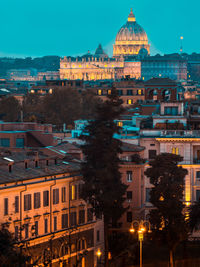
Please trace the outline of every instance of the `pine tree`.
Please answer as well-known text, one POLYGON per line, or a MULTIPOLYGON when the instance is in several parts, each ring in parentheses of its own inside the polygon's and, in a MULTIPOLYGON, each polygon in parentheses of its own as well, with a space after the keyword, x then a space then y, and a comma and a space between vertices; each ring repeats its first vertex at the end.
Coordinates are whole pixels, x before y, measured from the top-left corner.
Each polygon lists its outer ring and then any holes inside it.
POLYGON ((173 253, 176 247, 179 243, 187 238, 187 230, 188 232, 187 222, 185 219, 184 210, 185 206, 183 202, 184 182, 184 178, 188 171, 177 164, 183 160, 181 156, 168 153, 164 153, 159 155, 152 161, 149 164, 151 167, 146 170, 145 175, 150 178, 150 183, 154 186, 150 193, 150 201, 154 207, 150 212, 150 223, 151 223, 155 240, 158 240, 167 244, 169 249, 170 255, 170 267, 173 267, 173 253))
POLYGON ((126 187, 121 180, 121 175, 119 171, 119 153, 121 153, 121 142, 113 137, 115 133, 118 133, 119 128, 114 121, 123 112, 122 102, 119 98, 115 89, 113 88, 111 93, 106 101, 98 105, 95 119, 90 121, 84 132, 85 132, 82 138, 85 142, 82 148, 86 159, 82 165, 82 171, 83 179, 85 183, 82 197, 92 205, 95 214, 98 218, 103 213, 104 223, 105 253, 105 266, 107 266, 108 250, 108 228, 111 224, 114 225, 121 216, 125 210, 123 206, 124 198, 126 187))

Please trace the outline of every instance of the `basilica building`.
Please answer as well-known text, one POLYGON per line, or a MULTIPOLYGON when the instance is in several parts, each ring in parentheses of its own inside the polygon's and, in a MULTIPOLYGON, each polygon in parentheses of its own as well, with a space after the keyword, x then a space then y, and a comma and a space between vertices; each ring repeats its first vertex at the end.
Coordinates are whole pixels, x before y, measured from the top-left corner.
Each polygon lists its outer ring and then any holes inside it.
POLYGON ((60 62, 60 79, 64 79, 73 80, 77 79, 84 80, 92 80, 119 79, 128 76, 131 78, 141 79, 141 59, 149 55, 150 55, 150 45, 148 44, 148 40, 147 35, 141 26, 137 23, 134 15, 132 9, 128 17, 127 22, 124 26, 121 27, 117 34, 115 42, 113 46, 113 57, 110 58, 104 51, 100 44, 93 55, 88 50, 87 54, 80 57, 64 57, 60 62))

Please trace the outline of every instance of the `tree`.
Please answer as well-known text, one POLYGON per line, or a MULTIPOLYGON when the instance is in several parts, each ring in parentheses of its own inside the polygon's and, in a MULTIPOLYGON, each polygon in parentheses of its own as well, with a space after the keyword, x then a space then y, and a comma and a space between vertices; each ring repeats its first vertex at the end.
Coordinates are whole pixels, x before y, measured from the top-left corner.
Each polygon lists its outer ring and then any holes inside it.
POLYGON ((21 107, 19 101, 14 98, 16 97, 11 96, 9 97, 3 98, 0 102, 0 119, 1 119, 8 122, 15 122, 20 120, 20 115, 21 107))
POLYGON ((1 224, 0 229, 0 266, 3 267, 17 267, 17 266, 21 267, 26 266, 26 263, 25 263, 28 258, 24 256, 25 255, 21 253, 20 248, 16 245, 16 241, 13 236, 13 235, 8 229, 8 225, 6 224, 1 224))
POLYGON ((167 244, 169 249, 170 255, 170 266, 173 267, 173 253, 176 247, 179 243, 187 238, 187 233, 188 229, 184 214, 184 210, 185 206, 183 202, 184 180, 185 175, 187 174, 187 170, 178 165, 176 165, 184 159, 181 156, 168 153, 164 153, 159 155, 152 161, 149 164, 151 167, 146 170, 145 175, 150 178, 150 183, 154 186, 150 193, 150 201, 154 207, 150 212, 150 222, 152 226, 154 237, 157 240, 162 241, 167 244))
POLYGON ((190 229, 191 231, 198 230, 200 225, 200 199, 192 205, 190 206, 189 211, 189 223, 190 229))
POLYGON ((61 128, 64 122, 68 125, 72 125, 74 121, 75 120, 79 119, 81 113, 80 108, 81 102, 79 93, 75 90, 67 88, 58 89, 58 88, 54 90, 52 94, 50 94, 46 95, 43 99, 43 113, 45 118, 45 122, 54 124, 59 125, 61 128))
POLYGON ((110 96, 105 102, 98 105, 95 119, 90 121, 88 126, 86 127, 85 132, 82 138, 85 142, 82 147, 85 159, 81 169, 84 182, 85 182, 82 197, 92 205, 95 214, 98 218, 102 213, 104 217, 104 228, 105 250, 105 267, 108 263, 108 229, 111 223, 114 225, 121 216, 125 210, 123 206, 124 198, 126 187, 121 181, 121 175, 119 171, 119 153, 121 153, 121 142, 113 137, 114 134, 118 132, 119 128, 114 121, 122 112, 122 103, 117 94, 115 89, 113 88, 110 96))

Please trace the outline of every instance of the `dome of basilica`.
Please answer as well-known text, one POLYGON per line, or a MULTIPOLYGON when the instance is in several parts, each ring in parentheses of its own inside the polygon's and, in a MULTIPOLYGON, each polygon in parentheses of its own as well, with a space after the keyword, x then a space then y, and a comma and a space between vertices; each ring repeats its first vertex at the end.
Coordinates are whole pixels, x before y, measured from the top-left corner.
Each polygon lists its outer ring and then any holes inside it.
POLYGON ((137 23, 134 15, 132 9, 128 17, 128 20, 126 24, 121 27, 117 34, 114 46, 113 55, 115 57, 117 57, 121 55, 126 56, 131 56, 138 55, 141 49, 146 49, 149 55, 150 50, 149 52, 150 47, 149 47, 147 35, 143 28, 137 23))

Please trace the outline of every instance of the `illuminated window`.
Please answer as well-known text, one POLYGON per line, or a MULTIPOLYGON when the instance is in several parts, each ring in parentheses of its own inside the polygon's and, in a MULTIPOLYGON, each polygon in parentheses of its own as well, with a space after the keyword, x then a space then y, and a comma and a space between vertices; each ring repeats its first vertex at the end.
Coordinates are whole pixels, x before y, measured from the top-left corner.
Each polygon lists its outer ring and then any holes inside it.
POLYGON ((51 89, 49 89, 49 94, 52 94, 53 90, 51 89))
POLYGON ((107 91, 108 95, 111 95, 111 90, 109 90, 107 91))
POLYGON ((141 89, 139 89, 138 91, 137 89, 137 94, 139 95, 143 95, 141 94, 143 93, 141 89))
POLYGON ((80 68, 83 66, 79 65, 80 68))
POLYGON ((173 147, 172 150, 172 154, 179 155, 179 149, 177 147, 173 147))
POLYGON ((107 65, 104 66, 107 67, 107 65))
POLYGON ((98 95, 102 95, 102 90, 100 88, 98 91, 98 95))
POLYGON ((130 99, 128 99, 127 102, 127 104, 131 105, 132 104, 132 100, 130 99))
POLYGON ((88 65, 85 66, 88 67, 88 65))
POLYGON ((74 200, 75 198, 75 185, 72 185, 71 190, 72 195, 71 193, 71 199, 74 200))
POLYGON ((124 126, 123 125, 123 122, 120 121, 116 124, 120 127, 124 126))

